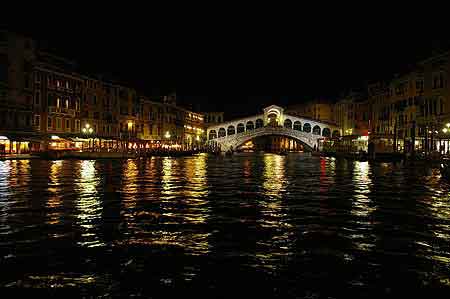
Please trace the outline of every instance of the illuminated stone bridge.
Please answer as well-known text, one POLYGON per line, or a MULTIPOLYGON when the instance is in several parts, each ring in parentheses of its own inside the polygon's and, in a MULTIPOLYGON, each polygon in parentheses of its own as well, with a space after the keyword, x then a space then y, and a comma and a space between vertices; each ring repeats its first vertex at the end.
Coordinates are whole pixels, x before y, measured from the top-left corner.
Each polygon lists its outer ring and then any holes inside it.
POLYGON ((226 151, 234 149, 255 138, 262 136, 272 135, 289 137, 298 141, 303 144, 305 148, 310 150, 318 146, 318 140, 324 138, 334 136, 339 134, 338 127, 333 125, 315 120, 284 114, 284 108, 273 105, 264 109, 264 113, 250 117, 238 119, 213 126, 207 128, 207 136, 209 144, 214 144, 220 147, 221 151, 226 151))

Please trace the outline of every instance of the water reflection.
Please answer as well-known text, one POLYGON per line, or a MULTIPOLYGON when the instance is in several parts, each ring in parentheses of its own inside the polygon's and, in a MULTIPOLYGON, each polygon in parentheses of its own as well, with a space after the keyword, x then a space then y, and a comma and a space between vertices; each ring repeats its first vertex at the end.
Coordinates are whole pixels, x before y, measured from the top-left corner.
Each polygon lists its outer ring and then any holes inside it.
POLYGON ((185 202, 186 208, 182 212, 184 215, 184 223, 196 226, 198 228, 191 234, 192 241, 190 244, 189 249, 194 255, 205 254, 209 253, 210 246, 208 240, 210 234, 203 229, 207 223, 211 211, 208 201, 208 189, 206 155, 202 155, 186 160, 185 169, 185 174, 187 179, 187 183, 184 189, 185 202))
POLYGON ((124 207, 123 214, 124 220, 129 231, 131 231, 135 228, 137 224, 135 220, 135 210, 139 196, 138 182, 139 176, 138 178, 139 173, 136 161, 130 159, 125 162, 123 172, 122 190, 121 191, 123 195, 122 199, 123 209, 124 207))
POLYGON ((354 164, 352 185, 354 186, 354 194, 352 200, 351 214, 355 217, 355 221, 359 226, 360 228, 357 233, 353 233, 351 236, 353 243, 359 250, 371 250, 375 245, 373 238, 367 238, 373 229, 374 224, 372 218, 372 214, 376 209, 370 197, 371 189, 372 185, 370 164, 367 162, 355 162, 354 164))
POLYGON ((97 189, 100 181, 97 175, 95 165, 95 161, 89 160, 80 161, 79 179, 75 181, 76 189, 78 192, 78 198, 76 203, 76 207, 78 211, 77 216, 77 222, 81 229, 81 240, 78 241, 78 244, 85 247, 95 247, 105 245, 101 240, 98 231, 98 224, 102 215, 102 204, 97 189))
POLYGON ((2 233, 10 230, 10 226, 7 222, 7 219, 9 212, 11 204, 12 204, 11 199, 12 192, 9 184, 11 169, 12 169, 11 164, 12 163, 9 159, 8 161, 0 161, 0 216, 1 222, 0 230, 2 233))
POLYGON ((273 199, 278 199, 282 198, 282 194, 285 190, 286 185, 285 178, 285 156, 276 155, 272 154, 264 154, 264 163, 263 184, 264 194, 273 199))
POLYGON ((199 294, 208 285, 216 294, 231 289, 229 285, 264 290, 266 297, 328 297, 365 298, 375 290, 381 290, 376 297, 383 298, 387 289, 407 290, 416 285, 432 292, 449 284, 450 250, 450 185, 434 170, 430 172, 420 167, 389 163, 381 164, 297 155, 246 154, 230 157, 200 156, 177 158, 162 158, 116 161, 0 161, 0 257, 2 265, 1 286, 14 286, 45 287, 70 287, 88 294, 92 291, 105 297, 113 293, 120 297, 137 296, 152 297, 156 289, 163 292, 180 288, 199 294), (54 232, 65 237, 53 239, 54 232))
POLYGON ((192 159, 186 160, 185 167, 185 174, 187 179, 187 183, 183 191, 186 201, 187 208, 184 221, 192 223, 199 224, 206 222, 206 216, 208 215, 207 198, 208 191, 207 186, 206 159, 206 154, 192 159))
POLYGON ((270 154, 265 154, 263 158, 264 168, 262 179, 262 183, 264 198, 259 204, 261 216, 259 222, 262 228, 266 230, 266 236, 257 241, 257 251, 255 255, 257 262, 254 266, 263 268, 268 271, 271 272, 284 264, 286 257, 293 254, 292 247, 294 240, 293 236, 294 232, 293 227, 288 221, 288 217, 285 194, 288 182, 286 178, 286 169, 285 171, 286 156, 270 154))
POLYGON ((47 191, 49 192, 48 199, 46 202, 46 206, 47 216, 46 224, 52 225, 60 223, 62 212, 61 208, 62 204, 62 194, 63 192, 60 180, 63 175, 61 172, 63 161, 61 160, 51 162, 49 177, 49 181, 47 191))

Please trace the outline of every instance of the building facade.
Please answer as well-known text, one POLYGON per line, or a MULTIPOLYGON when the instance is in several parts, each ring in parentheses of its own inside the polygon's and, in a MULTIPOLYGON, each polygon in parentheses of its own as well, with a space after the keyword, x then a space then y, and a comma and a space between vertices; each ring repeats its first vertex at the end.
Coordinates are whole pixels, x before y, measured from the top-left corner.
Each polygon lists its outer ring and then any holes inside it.
POLYGON ((148 97, 132 88, 79 70, 76 63, 38 49, 34 40, 10 32, 0 31, 0 153, 14 153, 33 150, 45 150, 53 146, 60 147, 59 140, 67 140, 96 139, 98 143, 117 140, 133 142, 146 141, 157 141, 161 143, 182 144, 188 142, 203 140, 204 130, 204 115, 177 106, 175 93, 160 97, 148 97))
POLYGON ((304 103, 297 104, 286 107, 286 113, 300 117, 311 118, 309 119, 319 120, 324 122, 335 123, 334 114, 335 105, 331 101, 323 99, 315 99, 317 100, 308 101, 304 103))
POLYGON ((224 122, 224 112, 203 112, 204 117, 204 121, 207 126, 210 126, 222 123, 224 122))
POLYGON ((33 99, 33 67, 35 59, 35 44, 33 40, 29 38, 17 35, 4 31, 0 31, 0 152, 9 152, 7 153, 29 151, 28 144, 23 142, 23 137, 33 133, 32 115, 33 99))

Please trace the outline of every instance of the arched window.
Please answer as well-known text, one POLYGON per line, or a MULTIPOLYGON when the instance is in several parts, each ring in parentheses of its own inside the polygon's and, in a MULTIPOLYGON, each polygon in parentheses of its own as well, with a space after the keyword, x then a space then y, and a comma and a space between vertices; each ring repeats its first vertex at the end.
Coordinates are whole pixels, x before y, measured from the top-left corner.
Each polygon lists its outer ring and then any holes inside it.
POLYGON ((284 126, 285 128, 289 128, 292 129, 292 121, 290 119, 286 119, 284 122, 284 126))
POLYGON ((339 137, 340 136, 340 132, 338 130, 334 130, 332 134, 332 137, 339 137))
POLYGON ((211 130, 209 133, 209 140, 211 140, 217 138, 217 134, 215 130, 211 130))
POLYGON ((256 122, 256 130, 257 128, 261 128, 265 125, 264 124, 262 119, 257 119, 256 122))
POLYGON ((230 125, 227 130, 227 135, 231 135, 235 134, 235 127, 231 125, 230 125))
POLYGON ((311 132, 311 125, 309 123, 305 123, 303 127, 303 131, 309 133, 311 132))
POLYGON ((221 138, 219 137, 224 137, 226 136, 226 132, 225 128, 220 128, 218 132, 218 137, 221 138))
POLYGON ((315 135, 319 135, 321 134, 321 130, 319 126, 317 125, 315 126, 314 126, 313 130, 313 134, 315 135))
POLYGON ((326 137, 330 137, 331 135, 330 129, 328 128, 324 128, 322 131, 322 136, 326 137))
POLYGON ((245 127, 243 123, 239 123, 237 126, 237 133, 241 133, 245 131, 245 127))
POLYGON ((247 131, 252 130, 254 130, 254 123, 252 121, 248 121, 246 124, 246 129, 247 131))
POLYGON ((293 127, 294 131, 295 130, 301 131, 301 122, 299 121, 295 121, 293 127))

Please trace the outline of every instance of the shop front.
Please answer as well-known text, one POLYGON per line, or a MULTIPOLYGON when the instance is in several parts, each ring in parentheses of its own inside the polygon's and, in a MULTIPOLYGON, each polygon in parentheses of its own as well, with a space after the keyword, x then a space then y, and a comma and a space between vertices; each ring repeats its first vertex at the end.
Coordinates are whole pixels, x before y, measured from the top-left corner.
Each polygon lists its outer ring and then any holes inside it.
POLYGON ((0 154, 19 154, 28 153, 32 150, 30 141, 28 141, 22 138, 17 138, 13 139, 9 136, 0 136, 0 154))

